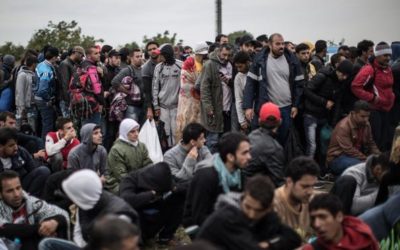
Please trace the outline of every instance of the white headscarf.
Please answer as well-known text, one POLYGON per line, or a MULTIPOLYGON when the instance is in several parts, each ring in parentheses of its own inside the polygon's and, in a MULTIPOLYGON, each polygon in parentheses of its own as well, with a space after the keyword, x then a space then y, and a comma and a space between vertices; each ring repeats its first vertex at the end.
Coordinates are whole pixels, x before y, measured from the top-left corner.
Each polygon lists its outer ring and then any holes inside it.
POLYGON ((128 143, 134 146, 137 146, 139 141, 133 142, 128 139, 128 133, 133 129, 139 129, 140 127, 140 125, 134 120, 130 118, 125 118, 121 123, 119 129, 119 139, 128 143))

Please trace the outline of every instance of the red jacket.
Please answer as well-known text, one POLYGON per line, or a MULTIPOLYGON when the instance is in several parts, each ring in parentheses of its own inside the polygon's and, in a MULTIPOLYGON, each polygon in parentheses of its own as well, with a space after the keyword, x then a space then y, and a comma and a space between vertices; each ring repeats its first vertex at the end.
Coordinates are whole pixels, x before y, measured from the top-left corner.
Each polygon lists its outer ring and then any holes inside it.
MULTIPOLYGON (((331 242, 327 242, 320 238, 317 239, 317 244, 319 249, 332 250, 379 250, 380 248, 378 243, 369 226, 356 217, 350 216, 345 216, 342 224, 343 232, 343 236, 341 240, 336 245, 331 242)), ((314 250, 314 247, 310 244, 308 244, 303 247, 303 250, 314 250)))
MULTIPOLYGON (((67 167, 67 162, 69 153, 72 149, 80 144, 80 141, 76 138, 74 138, 61 149, 60 151, 63 157, 63 166, 65 170, 67 167)), ((58 142, 60 139, 57 132, 50 132, 46 135, 52 138, 54 144, 58 142)), ((48 156, 46 151, 46 160, 48 156)))
POLYGON ((382 68, 374 59, 374 67, 370 64, 363 66, 352 82, 352 91, 356 97, 362 100, 369 102, 372 105, 372 109, 389 112, 392 107, 394 103, 395 96, 393 90, 393 76, 392 71, 390 67, 382 68), (364 89, 364 87, 374 75, 374 68, 375 70, 375 76, 374 85, 372 89, 364 89))

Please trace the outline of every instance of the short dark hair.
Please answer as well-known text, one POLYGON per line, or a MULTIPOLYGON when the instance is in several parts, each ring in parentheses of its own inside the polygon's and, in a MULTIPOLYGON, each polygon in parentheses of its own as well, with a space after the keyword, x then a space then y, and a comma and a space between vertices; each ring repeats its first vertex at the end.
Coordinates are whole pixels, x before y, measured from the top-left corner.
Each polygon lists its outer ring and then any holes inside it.
POLYGON ((4 111, 0 113, 0 121, 5 122, 6 122, 6 121, 8 117, 12 119, 16 120, 16 117, 14 113, 8 111, 4 111))
POLYGON ((371 107, 369 103, 363 100, 359 100, 354 103, 352 111, 353 111, 357 113, 361 111, 362 110, 368 112, 369 112, 371 111, 371 107))
POLYGON ((341 50, 347 51, 351 49, 348 48, 350 47, 346 45, 342 45, 338 48, 337 52, 339 52, 341 50))
POLYGON ((85 55, 89 55, 92 54, 92 50, 98 50, 98 47, 94 45, 91 46, 90 46, 86 49, 85 53, 87 54, 85 55))
POLYGON ((355 46, 351 46, 350 48, 349 46, 350 54, 350 59, 356 59, 358 56, 358 50, 355 46))
POLYGON ((111 45, 103 45, 101 49, 101 53, 106 53, 110 52, 113 48, 111 45))
POLYGON ((215 38, 215 42, 218 43, 220 43, 222 37, 229 37, 227 35, 223 34, 218 34, 215 38))
POLYGON ((374 46, 374 43, 370 40, 363 40, 361 41, 357 44, 358 54, 360 57, 362 54, 362 52, 366 52, 370 49, 369 48, 374 46))
POLYGON ((235 63, 245 64, 251 60, 250 57, 248 53, 243 51, 240 51, 234 56, 233 61, 235 63))
POLYGON ((46 51, 45 50, 44 56, 46 60, 49 60, 55 57, 58 57, 59 55, 59 50, 57 48, 50 46, 49 46, 46 51))
POLYGON ((275 187, 269 177, 261 175, 256 175, 256 176, 249 178, 245 184, 244 193, 249 195, 253 198, 258 201, 262 204, 263 208, 269 208, 271 205, 274 197, 274 193, 275 187))
POLYGON ((59 131, 60 128, 62 130, 63 129, 65 124, 72 122, 72 120, 70 118, 66 117, 58 117, 56 121, 56 127, 59 131))
POLYGON ((308 45, 304 43, 301 43, 297 45, 295 49, 296 53, 298 53, 304 50, 310 50, 310 49, 309 45, 308 45))
POLYGON ((3 190, 2 185, 3 180, 7 180, 12 179, 19 178, 19 174, 15 171, 11 170, 6 170, 0 173, 0 193, 3 190))
POLYGON ((271 34, 268 40, 269 43, 272 43, 274 39, 274 37, 284 37, 279 33, 274 33, 272 34, 271 34))
POLYGON ((90 249, 100 249, 104 248, 113 249, 121 249, 121 245, 123 240, 129 237, 139 236, 139 230, 137 226, 122 219, 113 215, 105 215, 104 217, 99 219, 95 221, 93 228, 90 233, 89 236, 88 246, 90 246, 90 249))
POLYGON ((230 51, 231 49, 232 51, 232 46, 229 44, 221 44, 219 47, 220 50, 224 49, 225 47, 225 49, 230 51))
POLYGON ((300 156, 292 160, 288 165, 285 172, 286 176, 291 178, 293 182, 296 182, 306 175, 309 175, 318 177, 320 173, 319 167, 317 163, 312 158, 304 156, 300 156))
POLYGON ((327 50, 327 42, 324 40, 317 40, 315 43, 315 51, 316 53, 320 53, 324 51, 326 48, 327 50))
POLYGON ((374 167, 379 164, 385 170, 389 169, 390 167, 390 162, 389 157, 390 159, 390 154, 389 152, 385 152, 378 155, 373 155, 371 161, 371 166, 374 167))
POLYGON ((240 143, 244 141, 249 142, 249 140, 247 136, 241 133, 235 132, 230 132, 226 133, 219 139, 218 144, 218 151, 222 160, 225 162, 227 160, 227 156, 229 153, 235 155, 235 154, 239 147, 240 143))
POLYGON ((146 44, 145 49, 147 51, 149 46, 152 45, 157 45, 155 46, 159 47, 159 43, 155 41, 150 41, 146 44))
POLYGON ((344 56, 338 53, 337 53, 333 55, 332 55, 330 59, 331 66, 334 67, 335 67, 336 64, 339 63, 340 57, 342 56, 344 56))
POLYGON ((309 204, 309 212, 314 211, 320 209, 328 210, 333 216, 335 216, 340 212, 344 213, 343 212, 343 205, 340 199, 335 195, 327 193, 321 193, 323 194, 318 194, 314 196, 314 197, 309 204))
POLYGON ((196 140, 202 135, 200 134, 205 134, 206 132, 205 128, 200 124, 198 123, 189 123, 183 130, 182 135, 182 139, 184 144, 188 144, 191 140, 196 140))
POLYGON ((38 59, 37 56, 32 55, 28 55, 25 60, 25 65, 28 67, 34 66, 33 65, 38 63, 38 59))
POLYGON ((138 48, 134 48, 136 49, 132 49, 130 52, 130 56, 133 56, 135 52, 142 52, 142 50, 138 48))
POLYGON ((16 129, 5 127, 1 128, 0 129, 0 145, 6 145, 9 140, 13 140, 17 141, 17 133, 16 129))
POLYGON ((268 42, 268 36, 265 34, 263 34, 259 36, 256 38, 257 41, 262 42, 268 42))

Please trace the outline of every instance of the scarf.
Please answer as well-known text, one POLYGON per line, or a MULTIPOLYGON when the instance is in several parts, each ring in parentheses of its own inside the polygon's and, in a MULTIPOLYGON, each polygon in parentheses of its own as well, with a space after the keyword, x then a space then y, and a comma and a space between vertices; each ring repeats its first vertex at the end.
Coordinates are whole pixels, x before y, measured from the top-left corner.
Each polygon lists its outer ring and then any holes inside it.
POLYGON ((230 188, 235 187, 241 188, 241 172, 239 169, 234 171, 235 172, 230 173, 227 169, 219 154, 215 154, 214 161, 214 167, 218 173, 220 183, 219 184, 223 189, 224 193, 226 193, 230 192, 230 188))
POLYGON ((128 139, 128 134, 131 130, 135 128, 137 129, 141 126, 134 120, 129 118, 125 118, 121 123, 119 129, 119 139, 127 143, 136 147, 138 145, 138 141, 133 142, 128 139))

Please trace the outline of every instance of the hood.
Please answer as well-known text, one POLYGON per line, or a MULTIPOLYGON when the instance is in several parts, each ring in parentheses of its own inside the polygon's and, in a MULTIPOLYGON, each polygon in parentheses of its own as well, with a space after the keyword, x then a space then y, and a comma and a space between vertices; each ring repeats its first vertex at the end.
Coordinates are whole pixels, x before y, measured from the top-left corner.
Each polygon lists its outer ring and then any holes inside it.
POLYGON ((102 192, 102 184, 99 176, 92 170, 85 169, 72 173, 67 179, 63 181, 62 186, 64 192, 66 193, 70 200, 83 210, 89 210, 93 208, 97 204, 100 199, 102 192), (90 183, 90 185, 87 184, 90 183))
POLYGON ((81 127, 80 134, 82 144, 86 145, 91 151, 92 149, 92 139, 93 139, 92 135, 95 128, 99 128, 100 126, 96 124, 92 123, 88 123, 81 127))
POLYGON ((18 72, 18 73, 23 72, 27 74, 35 75, 35 72, 31 70, 27 67, 26 66, 22 66, 18 72))
POLYGON ((335 73, 335 69, 333 67, 327 66, 323 66, 325 67, 322 67, 318 73, 321 73, 327 76, 335 75, 335 76, 337 75, 333 73, 335 73))
POLYGON ((243 193, 234 192, 230 192, 228 193, 219 195, 215 204, 215 208, 213 209, 217 210, 222 208, 229 207, 234 208, 240 210, 240 204, 243 193))
POLYGON ((133 129, 139 129, 140 126, 135 120, 128 118, 122 121, 119 128, 119 139, 135 146, 137 146, 138 142, 137 140, 135 143, 129 140, 128 137, 128 133, 133 129))
POLYGON ((398 59, 400 59, 400 42, 394 42, 391 44, 392 52, 392 56, 391 60, 394 62, 398 59))
POLYGON ((171 190, 173 186, 172 175, 168 164, 164 162, 162 162, 149 166, 139 170, 137 175, 138 179, 138 185, 141 189, 148 190, 155 190, 159 194, 165 193, 171 190))

